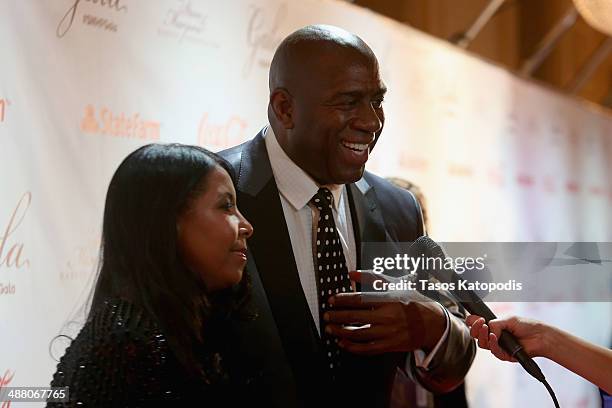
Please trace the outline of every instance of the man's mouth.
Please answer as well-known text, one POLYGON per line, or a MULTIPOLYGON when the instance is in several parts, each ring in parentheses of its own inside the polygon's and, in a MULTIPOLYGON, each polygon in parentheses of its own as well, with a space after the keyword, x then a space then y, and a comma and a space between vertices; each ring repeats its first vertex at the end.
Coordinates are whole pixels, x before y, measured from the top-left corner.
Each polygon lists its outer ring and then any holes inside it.
POLYGON ((342 145, 347 148, 351 150, 359 153, 363 152, 368 149, 369 145, 370 144, 354 143, 343 141, 341 141, 342 145))

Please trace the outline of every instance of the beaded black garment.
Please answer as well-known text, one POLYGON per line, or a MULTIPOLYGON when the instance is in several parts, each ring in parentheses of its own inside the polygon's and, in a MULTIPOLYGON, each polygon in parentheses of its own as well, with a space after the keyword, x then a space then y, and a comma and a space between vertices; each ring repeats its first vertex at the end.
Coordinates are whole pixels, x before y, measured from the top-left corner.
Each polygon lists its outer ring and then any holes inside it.
POLYGON ((219 401, 219 397, 225 394, 220 387, 205 384, 203 380, 190 380, 185 370, 180 364, 169 348, 166 337, 144 311, 124 300, 115 299, 105 301, 86 324, 68 348, 58 364, 51 383, 52 387, 69 386, 69 403, 48 403, 48 407, 105 407, 109 406, 116 407, 184 406, 200 402, 200 406, 218 406, 212 401, 219 401))

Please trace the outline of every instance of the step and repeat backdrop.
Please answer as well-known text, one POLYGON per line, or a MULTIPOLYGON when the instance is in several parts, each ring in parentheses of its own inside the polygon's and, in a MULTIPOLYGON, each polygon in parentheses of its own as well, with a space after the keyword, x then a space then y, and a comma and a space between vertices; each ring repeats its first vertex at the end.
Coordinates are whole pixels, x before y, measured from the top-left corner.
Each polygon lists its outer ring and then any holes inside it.
MULTIPOLYGON (((434 38, 348 3, 331 0, 236 0, 223 2, 208 0, 52 0, 4 0, 0 6, 0 288, 0 386, 47 386, 64 346, 51 341, 59 333, 77 334, 95 275, 105 194, 110 177, 122 159, 135 148, 150 142, 182 142, 219 150, 252 138, 267 122, 267 72, 275 48, 289 32, 312 23, 334 24, 359 34, 376 52, 389 92, 385 102, 387 125, 368 166, 380 175, 404 177, 420 186, 426 198, 431 237, 440 241, 612 241, 612 117, 610 113, 518 78, 434 38)), ((466 381, 471 407, 544 406, 550 402, 544 388, 511 364, 500 362, 481 351, 466 381)), ((610 302, 569 302, 562 298, 556 303, 500 303, 492 305, 500 315, 519 314, 546 320, 598 344, 609 346, 612 314, 610 302)), ((597 389, 553 363, 541 361, 563 407, 598 407, 597 389)))

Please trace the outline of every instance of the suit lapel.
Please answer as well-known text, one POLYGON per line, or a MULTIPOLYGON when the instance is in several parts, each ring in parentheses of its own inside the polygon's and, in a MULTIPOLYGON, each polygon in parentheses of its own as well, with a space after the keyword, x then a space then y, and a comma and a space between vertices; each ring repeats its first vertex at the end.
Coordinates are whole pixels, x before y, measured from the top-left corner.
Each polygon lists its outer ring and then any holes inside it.
POLYGON ((369 242, 384 242, 389 241, 386 231, 384 227, 384 223, 375 190, 369 184, 364 177, 357 182, 347 185, 348 189, 350 209, 353 226, 357 256, 357 268, 360 269, 362 264, 362 244, 369 242))

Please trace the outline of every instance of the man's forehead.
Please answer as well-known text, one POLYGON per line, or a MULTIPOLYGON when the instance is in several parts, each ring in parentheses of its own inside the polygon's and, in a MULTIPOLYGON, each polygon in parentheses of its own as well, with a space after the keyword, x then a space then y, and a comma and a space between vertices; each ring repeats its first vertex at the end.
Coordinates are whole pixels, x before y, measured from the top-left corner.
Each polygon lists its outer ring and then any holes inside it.
POLYGON ((374 93, 384 91, 385 87, 380 75, 377 63, 361 60, 341 61, 331 61, 327 64, 322 64, 312 69, 311 74, 317 77, 317 81, 328 87, 330 91, 337 92, 370 92, 374 93))
POLYGON ((304 42, 301 47, 297 46, 297 53, 302 54, 301 56, 310 60, 319 60, 334 61, 338 63, 359 62, 367 64, 373 64, 377 65, 377 61, 375 56, 369 47, 356 37, 359 42, 351 43, 340 43, 333 41, 319 40, 304 42))

